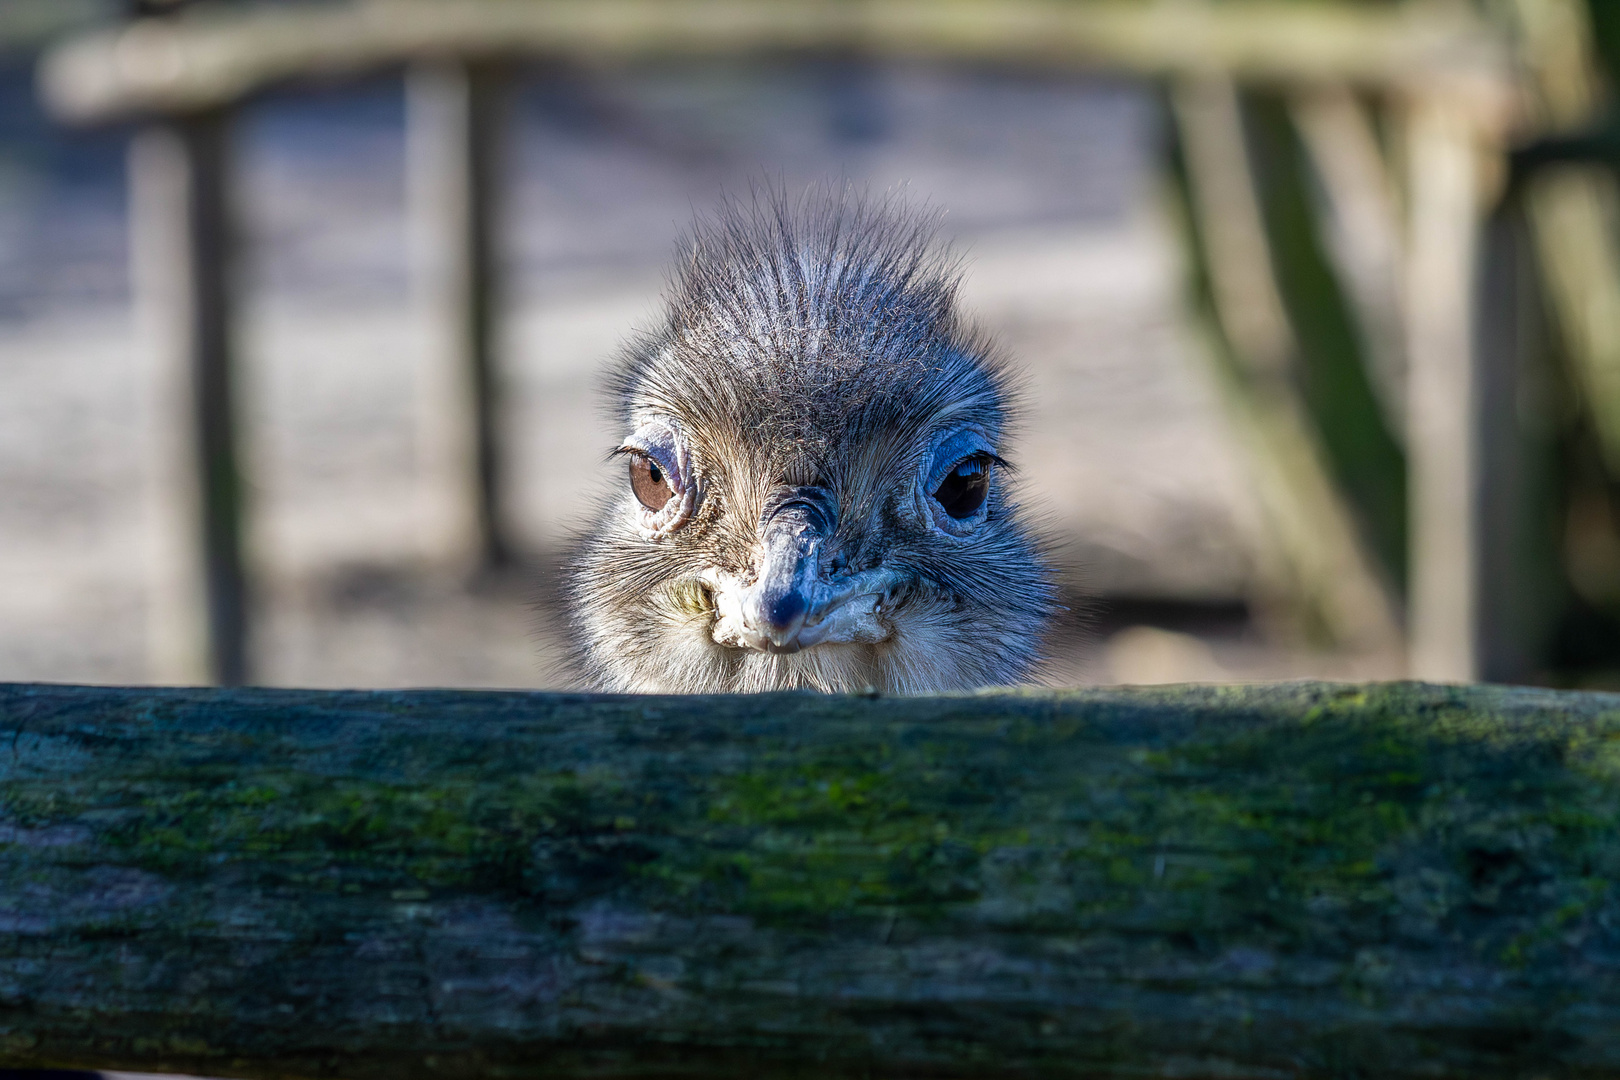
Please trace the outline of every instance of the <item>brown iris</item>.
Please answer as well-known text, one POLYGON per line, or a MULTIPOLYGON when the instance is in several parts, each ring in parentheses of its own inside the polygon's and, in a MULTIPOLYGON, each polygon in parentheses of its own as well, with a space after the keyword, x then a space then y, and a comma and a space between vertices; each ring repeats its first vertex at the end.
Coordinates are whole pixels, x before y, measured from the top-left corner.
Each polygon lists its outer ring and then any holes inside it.
POLYGON ((674 495, 668 476, 656 461, 649 457, 639 454, 631 454, 629 461, 629 473, 632 490, 641 505, 650 510, 661 510, 674 495))

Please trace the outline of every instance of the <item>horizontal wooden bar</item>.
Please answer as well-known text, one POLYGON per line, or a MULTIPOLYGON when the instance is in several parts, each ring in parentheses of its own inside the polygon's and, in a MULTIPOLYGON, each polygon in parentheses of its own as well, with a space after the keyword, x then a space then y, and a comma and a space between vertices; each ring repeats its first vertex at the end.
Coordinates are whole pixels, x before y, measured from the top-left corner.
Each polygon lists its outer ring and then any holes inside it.
POLYGON ((1225 3, 1035 0, 868 0, 856 4, 826 0, 506 0, 375 0, 336 6, 205 6, 178 17, 143 21, 81 38, 55 50, 41 70, 41 84, 51 109, 64 120, 90 122, 228 106, 267 86, 293 80, 358 74, 425 57, 559 56, 608 61, 663 57, 720 57, 798 50, 844 49, 888 56, 1082 67, 1150 75, 1226 70, 1242 78, 1287 81, 1348 80, 1389 86, 1436 79, 1496 85, 1509 71, 1505 45, 1487 26, 1453 5, 1298 4, 1279 0, 1233 0, 1225 3))
POLYGON ((687 698, 439 691, 343 692, 0 686, 0 1067, 117 1067, 243 1077, 1013 1076, 1472 1077, 1615 1075, 1620 1062, 1620 697, 1523 689, 1296 684, 1029 692, 891 699, 796 694, 687 698))

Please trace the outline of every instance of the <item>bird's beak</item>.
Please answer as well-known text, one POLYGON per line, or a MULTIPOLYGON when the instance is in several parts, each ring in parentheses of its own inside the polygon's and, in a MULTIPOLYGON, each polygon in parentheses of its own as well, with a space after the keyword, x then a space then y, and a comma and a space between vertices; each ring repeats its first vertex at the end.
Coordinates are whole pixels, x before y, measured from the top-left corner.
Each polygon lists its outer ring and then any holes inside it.
POLYGON ((822 555, 836 520, 826 498, 784 499, 762 522, 752 582, 718 570, 703 575, 714 594, 717 617, 712 634, 719 643, 767 652, 790 653, 826 642, 881 641, 890 633, 877 617, 881 601, 889 585, 888 575, 871 573, 831 577, 822 573, 822 555))
POLYGON ((765 528, 756 562, 756 581, 738 597, 741 622, 767 651, 792 652, 802 647, 799 638, 818 595, 820 552, 825 540, 809 519, 812 515, 792 508, 775 516, 765 528))

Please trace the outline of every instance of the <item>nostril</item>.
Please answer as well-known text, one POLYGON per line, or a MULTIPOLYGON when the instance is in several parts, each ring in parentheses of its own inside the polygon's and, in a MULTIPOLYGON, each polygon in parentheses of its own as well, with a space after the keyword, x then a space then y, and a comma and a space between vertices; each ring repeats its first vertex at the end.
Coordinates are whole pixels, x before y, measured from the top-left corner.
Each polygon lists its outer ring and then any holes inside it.
POLYGON ((796 591, 790 591, 774 599, 770 604, 766 613, 771 626, 778 630, 784 630, 795 625, 807 611, 806 599, 796 591))

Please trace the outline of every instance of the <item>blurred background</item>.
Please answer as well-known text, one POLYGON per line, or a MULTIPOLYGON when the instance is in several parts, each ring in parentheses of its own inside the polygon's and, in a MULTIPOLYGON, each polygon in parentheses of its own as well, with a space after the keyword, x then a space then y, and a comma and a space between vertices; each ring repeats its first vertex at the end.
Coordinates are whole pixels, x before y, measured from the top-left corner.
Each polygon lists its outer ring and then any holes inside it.
POLYGON ((1620 686, 1620 240, 1608 60, 1620 57, 1620 9, 1595 1, 1116 0, 907 6, 876 0, 804 4, 349 0, 294 4, 0 0, 0 679, 122 683, 219 681, 312 686, 562 686, 554 584, 558 559, 599 493, 622 479, 604 459, 619 437, 601 407, 600 374, 626 336, 656 319, 664 272, 690 219, 764 181, 795 191, 829 179, 939 207, 967 266, 963 305, 1027 371, 1027 407, 1015 453, 1026 495, 1061 548, 1069 607, 1049 677, 1054 683, 1401 677, 1620 686))

